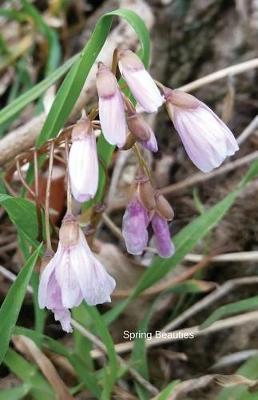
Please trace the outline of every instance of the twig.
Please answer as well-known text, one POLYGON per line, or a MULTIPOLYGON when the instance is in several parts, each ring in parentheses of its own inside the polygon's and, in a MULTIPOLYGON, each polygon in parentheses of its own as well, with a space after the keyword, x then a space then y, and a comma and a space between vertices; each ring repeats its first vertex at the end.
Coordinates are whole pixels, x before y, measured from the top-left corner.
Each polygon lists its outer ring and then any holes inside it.
POLYGON ((230 162, 223 166, 218 168, 212 172, 207 174, 200 172, 191 177, 184 180, 180 182, 173 184, 161 189, 160 192, 163 194, 169 194, 177 192, 177 191, 185 189, 189 187, 206 181, 227 172, 234 170, 239 167, 249 163, 257 159, 258 157, 258 151, 256 151, 234 161, 230 162))
POLYGON ((240 278, 229 280, 199 301, 194 304, 181 314, 175 319, 166 325, 161 331, 167 332, 173 330, 179 326, 184 322, 194 315, 215 302, 237 287, 243 285, 258 284, 258 277, 254 276, 252 277, 248 277, 240 278))
MULTIPOLYGON (((218 263, 229 262, 237 262, 254 261, 258 261, 258 251, 252 251, 248 252, 239 252, 222 254, 211 257, 211 261, 214 262, 218 263)), ((192 254, 190 253, 184 257, 184 260, 192 262, 198 262, 202 260, 205 256, 204 256, 200 254, 192 254)))
POLYGON ((258 114, 248 125, 240 135, 238 136, 237 141, 239 145, 243 143, 258 127, 258 114))
POLYGON ((258 58, 255 58, 242 63, 237 64, 220 70, 196 80, 189 83, 180 87, 179 89, 181 90, 188 91, 192 91, 198 88, 208 84, 224 78, 231 75, 231 76, 243 73, 244 72, 251 69, 258 68, 258 58))
POLYGON ((51 188, 51 182, 53 166, 54 152, 54 142, 52 141, 51 143, 49 157, 49 161, 48 176, 46 189, 45 206, 45 220, 46 238, 47 250, 52 250, 51 238, 50 231, 49 207, 51 188))
POLYGON ((18 157, 16 160, 16 167, 19 178, 21 181, 21 182, 28 192, 32 195, 33 199, 35 199, 35 193, 27 183, 24 178, 20 167, 20 161, 18 157))
POLYGON ((226 367, 245 361, 251 357, 256 356, 258 356, 258 350, 256 349, 248 349, 250 350, 246 350, 233 353, 222 357, 209 369, 213 370, 220 369, 226 367))

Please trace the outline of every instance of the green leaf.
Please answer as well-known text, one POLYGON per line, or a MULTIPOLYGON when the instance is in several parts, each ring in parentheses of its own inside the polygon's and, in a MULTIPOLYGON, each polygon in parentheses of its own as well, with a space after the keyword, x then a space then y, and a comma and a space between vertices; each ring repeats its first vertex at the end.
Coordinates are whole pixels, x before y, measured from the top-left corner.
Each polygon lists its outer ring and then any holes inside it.
POLYGON ((172 382, 164 389, 159 394, 155 400, 169 400, 171 398, 171 394, 173 394, 173 392, 174 388, 181 382, 178 380, 176 380, 172 382))
POLYGON ((216 321, 220 319, 229 315, 232 315, 251 310, 256 309, 258 308, 258 296, 255 296, 250 298, 224 305, 218 308, 201 324, 200 329, 203 329, 209 326, 216 321))
POLYGON ((26 291, 28 285, 36 262, 39 255, 41 248, 41 244, 36 251, 32 254, 18 275, 15 282, 12 285, 0 309, 0 322, 1 320, 0 329, 1 344, 0 349, 0 363, 2 362, 7 351, 10 340, 19 314, 26 291))
POLYGON ((20 355, 13 350, 9 349, 5 356, 4 362, 7 367, 24 382, 31 388, 30 392, 33 397, 38 400, 55 400, 56 397, 51 387, 45 379, 38 370, 36 366, 32 364, 27 361, 20 355))
POLYGON ((125 19, 135 30, 140 40, 142 47, 141 54, 145 65, 148 61, 149 57, 149 37, 148 32, 141 18, 132 11, 124 9, 119 9, 104 15, 99 19, 91 36, 81 53, 79 58, 75 63, 67 75, 57 94, 53 104, 37 141, 37 145, 38 147, 45 143, 48 139, 55 137, 59 131, 64 125, 79 95, 92 66, 95 61, 105 42, 111 27, 113 16, 119 16, 125 19))
POLYGON ((37 221, 37 217, 35 204, 28 200, 21 198, 17 198, 4 194, 0 194, 0 203, 5 210, 8 214, 11 220, 16 226, 18 230, 23 233, 27 240, 29 240, 31 244, 35 247, 38 245, 36 241, 37 236, 38 232, 37 221))
POLYGON ((38 98, 51 86, 67 72, 79 57, 79 53, 68 60, 61 66, 54 71, 46 78, 36 85, 29 90, 24 93, 5 107, 1 109, 0 114, 0 126, 13 117, 22 110, 30 103, 38 98))
POLYGON ((17 400, 24 399, 24 398, 29 392, 31 387, 27 384, 23 384, 16 387, 8 389, 0 390, 0 400, 17 400))
MULTIPOLYGON (((238 385, 238 386, 226 388, 222 390, 216 398, 216 400, 253 400, 257 400, 257 390, 253 393, 249 391, 247 387, 243 385, 238 385)), ((237 370, 237 374, 241 375, 247 378, 257 380, 258 378, 258 357, 256 356, 251 358, 247 361, 237 370)))
MULTIPOLYGON (((89 371, 94 371, 94 366, 93 361, 91 357, 90 352, 92 349, 92 344, 89 339, 82 335, 79 331, 75 329, 73 333, 74 338, 75 350, 75 354, 84 361, 85 365, 86 364, 89 371)), ((72 314, 73 318, 84 326, 88 326, 91 319, 87 311, 84 306, 84 304, 82 304, 78 307, 76 307, 72 310, 72 314)))
POLYGON ((48 336, 36 331, 18 326, 16 326, 13 332, 17 335, 22 335, 27 336, 35 342, 36 344, 53 352, 61 355, 67 359, 71 363, 75 370, 80 380, 85 386, 96 398, 100 398, 100 387, 97 381, 95 374, 88 369, 88 365, 84 361, 83 359, 76 354, 73 354, 72 349, 70 349, 61 344, 60 341, 54 339, 48 336))
POLYGON ((92 320, 96 332, 97 332, 106 348, 107 354, 109 361, 108 365, 104 368, 104 374, 103 391, 101 396, 101 400, 109 399, 114 385, 116 381, 117 375, 118 366, 117 362, 116 353, 114 345, 112 338, 102 317, 98 312, 97 308, 84 304, 86 309, 92 320))

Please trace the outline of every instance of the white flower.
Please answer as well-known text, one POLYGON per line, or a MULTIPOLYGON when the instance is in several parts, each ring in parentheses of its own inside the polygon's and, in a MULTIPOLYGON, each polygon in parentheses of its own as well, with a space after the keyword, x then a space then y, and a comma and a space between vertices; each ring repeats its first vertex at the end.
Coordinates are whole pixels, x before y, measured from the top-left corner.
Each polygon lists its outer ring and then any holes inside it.
POLYGON ((57 250, 54 256, 44 269, 41 275, 38 294, 39 304, 40 308, 47 308, 52 310, 55 314, 55 318, 60 321, 64 330, 71 332, 69 308, 76 307, 84 300, 90 305, 100 304, 111 301, 110 296, 115 287, 115 281, 106 271, 102 265, 92 253, 80 228, 73 216, 66 216, 60 229, 59 235, 60 239, 57 250))
POLYGON ((124 146, 126 139, 127 129, 123 99, 116 79, 113 73, 103 63, 99 63, 96 82, 99 99, 99 115, 101 126, 105 138, 111 145, 116 145, 120 148, 124 146))
POLYGON ((167 107, 169 114, 180 137, 187 153, 192 162, 203 172, 209 172, 222 164, 226 157, 234 154, 239 148, 237 142, 232 133, 229 129, 209 107, 194 97, 178 90, 171 90, 167 89, 165 93, 167 103, 167 107))
POLYGON ((86 201, 94 197, 98 188, 99 170, 95 135, 92 128, 91 122, 87 119, 82 119, 74 128, 72 134, 72 143, 69 155, 69 173, 71 185, 71 189, 73 196, 77 201, 82 202, 86 201))
POLYGON ((156 112, 161 105, 162 105, 164 101, 154 81, 148 72, 145 68, 142 62, 136 54, 129 50, 118 50, 118 63, 120 71, 122 75, 130 89, 133 95, 144 111, 149 113, 156 112))

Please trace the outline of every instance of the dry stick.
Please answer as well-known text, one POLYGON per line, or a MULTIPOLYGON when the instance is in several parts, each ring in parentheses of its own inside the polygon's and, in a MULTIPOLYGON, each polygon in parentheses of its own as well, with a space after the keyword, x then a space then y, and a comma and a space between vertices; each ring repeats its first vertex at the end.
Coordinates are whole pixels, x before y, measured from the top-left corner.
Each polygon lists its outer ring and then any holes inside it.
POLYGON ((22 172, 20 166, 20 161, 18 157, 16 159, 16 168, 19 178, 23 185, 26 189, 33 197, 34 199, 35 197, 35 193, 27 183, 23 177, 22 172))
POLYGON ((258 150, 235 161, 227 163, 227 164, 217 169, 210 173, 206 174, 201 172, 196 174, 192 177, 186 179, 182 181, 168 186, 159 190, 163 194, 170 194, 186 188, 195 184, 199 184, 222 174, 233 170, 238 167, 242 166, 258 158, 258 150))
MULTIPOLYGON (((167 277, 165 281, 159 283, 143 291, 140 295, 140 297, 147 297, 155 295, 180 283, 184 281, 189 278, 197 272, 208 266, 210 262, 211 257, 204 257, 199 263, 189 268, 180 275, 171 277, 167 277)), ((128 297, 131 293, 133 289, 126 289, 122 290, 115 290, 112 296, 115 298, 124 298, 128 297)))
POLYGON ((49 207, 51 188, 51 181, 53 168, 54 152, 54 148, 55 144, 54 141, 51 141, 49 157, 49 161, 48 176, 46 189, 45 206, 45 222, 47 251, 52 251, 51 237, 50 230, 49 208, 49 207))
POLYGON ((240 74, 246 71, 251 69, 258 68, 258 58, 255 58, 242 63, 237 64, 220 70, 214 73, 207 75, 202 78, 198 79, 180 87, 179 89, 185 91, 192 91, 200 87, 224 78, 231 75, 235 75, 240 74))
POLYGON ((38 154, 36 148, 33 153, 34 165, 34 173, 35 191, 35 195, 36 209, 38 225, 38 241, 41 242, 42 238, 42 221, 41 206, 39 200, 39 178, 38 159, 38 154))
MULTIPOLYGON (((127 365, 127 363, 118 355, 116 355, 117 359, 122 366, 126 367, 134 378, 144 387, 152 394, 155 395, 159 393, 158 389, 145 379, 133 368, 127 365)), ((100 349, 100 352, 105 354, 107 353, 105 345, 93 334, 90 332, 84 327, 72 318, 71 321, 72 326, 76 328, 81 334, 89 339, 96 347, 100 349)))
MULTIPOLYGON (((106 349, 105 345, 101 342, 99 338, 94 335, 90 332, 84 327, 75 320, 71 318, 71 323, 79 332, 90 340, 100 349, 100 351, 95 350, 91 352, 93 358, 96 351, 97 351, 99 357, 105 353, 106 355, 106 349)), ((117 358, 120 363, 128 369, 133 377, 152 394, 155 395, 158 393, 158 389, 152 385, 146 380, 133 368, 127 365, 127 364, 122 358, 117 355, 117 358)), ((17 279, 16 275, 2 266, 0 264, 0 273, 9 280, 13 282, 17 279)), ((33 294, 33 289, 29 284, 26 289, 28 293, 33 294)))
POLYGON ((248 277, 240 278, 229 280, 199 301, 194 304, 179 316, 165 326, 161 331, 166 332, 173 330, 179 326, 188 319, 203 309, 207 307, 215 302, 237 287, 243 285, 258 284, 258 277, 254 276, 252 277, 248 277))
POLYGON ((66 170, 67 188, 67 214, 71 214, 72 212, 72 200, 71 193, 70 180, 68 162, 69 164, 69 140, 67 137, 65 140, 65 147, 66 165, 66 170))
POLYGON ((258 114, 248 125, 240 135, 238 136, 237 141, 239 145, 243 143, 258 127, 258 114))
MULTIPOLYGON (((214 256, 211 257, 211 261, 214 262, 218 263, 231 262, 237 262, 254 261, 258 261, 258 251, 251 251, 249 252, 238 252, 222 254, 214 256)), ((201 261, 204 257, 203 255, 199 254, 192 254, 190 253, 184 257, 184 260, 192 262, 197 262, 201 261)))
POLYGON ((12 340, 16 348, 22 353, 26 355, 36 363, 43 374, 52 387, 55 393, 58 400, 72 400, 75 398, 70 395, 68 388, 59 375, 55 367, 49 359, 38 347, 33 340, 23 335, 14 335, 12 340))

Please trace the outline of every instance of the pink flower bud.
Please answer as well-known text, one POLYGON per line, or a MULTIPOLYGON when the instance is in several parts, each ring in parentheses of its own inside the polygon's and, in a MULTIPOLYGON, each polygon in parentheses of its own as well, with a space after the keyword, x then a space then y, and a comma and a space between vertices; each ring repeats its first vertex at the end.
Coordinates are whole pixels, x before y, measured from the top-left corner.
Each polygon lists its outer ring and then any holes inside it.
POLYGON ((239 148, 237 142, 232 133, 228 128, 207 105, 201 102, 193 96, 178 90, 173 90, 167 89, 164 91, 167 102, 167 107, 169 115, 174 124, 175 128, 180 136, 186 151, 189 157, 196 166, 203 172, 208 172, 221 165, 225 158, 234 154, 239 148))
POLYGON ((158 147, 155 135, 152 129, 151 128, 140 114, 134 114, 130 115, 130 113, 127 119, 128 127, 130 131, 135 137, 141 145, 150 151, 154 152, 158 151, 158 147))
POLYGON ((136 54, 129 50, 118 50, 118 63, 120 71, 122 75, 130 89, 133 95, 144 111, 151 113, 152 112, 156 112, 163 103, 163 99, 155 83, 139 58, 136 54))
POLYGON ((99 170, 96 143, 96 139, 89 119, 82 119, 74 128, 72 134, 72 143, 69 154, 69 163, 68 163, 71 186, 71 190, 74 198, 79 202, 84 202, 94 197, 98 188, 99 170))
POLYGON ((175 252, 175 248, 171 240, 167 220, 161 217, 156 213, 155 213, 153 217, 151 222, 154 233, 154 237, 155 245, 157 249, 159 255, 163 258, 167 258, 171 257, 174 253, 175 252))
POLYGON ((66 220, 60 229, 60 239, 56 253, 49 263, 44 269, 40 278, 38 297, 40 309, 45 307, 55 312, 55 318, 61 322, 63 329, 69 332, 71 332, 69 308, 76 307, 81 303, 83 299, 90 305, 100 304, 111 301, 110 296, 115 287, 115 280, 107 273, 102 265, 92 253, 87 243, 83 233, 80 229, 77 222, 70 220, 66 220))
POLYGON ((126 209, 125 213, 123 217, 122 228, 122 232, 125 242, 127 250, 130 254, 141 255, 144 249, 147 245, 148 239, 148 233, 147 229, 149 222, 148 214, 146 210, 137 198, 134 198, 128 205, 126 209))
POLYGON ((127 130, 124 106, 122 95, 119 89, 117 81, 113 73, 103 63, 99 63, 96 82, 99 99, 99 117, 104 137, 111 145, 116 145, 120 148, 124 146, 126 139, 127 130))

